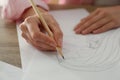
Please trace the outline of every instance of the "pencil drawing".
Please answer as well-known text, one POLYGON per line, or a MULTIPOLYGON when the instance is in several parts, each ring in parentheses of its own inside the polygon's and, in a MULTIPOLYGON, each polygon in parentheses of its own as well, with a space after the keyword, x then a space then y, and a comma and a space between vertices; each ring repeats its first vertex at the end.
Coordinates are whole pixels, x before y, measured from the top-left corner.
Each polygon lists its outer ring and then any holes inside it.
MULTIPOLYGON (((58 60, 61 66, 65 67, 69 69, 75 70, 92 71, 102 71, 110 68, 114 66, 119 63, 120 59, 120 36, 117 34, 120 34, 120 29, 116 29, 116 30, 109 31, 105 33, 97 35, 90 35, 86 36, 86 41, 87 45, 83 46, 83 45, 78 47, 78 45, 76 45, 72 44, 72 41, 65 41, 67 42, 63 41, 65 42, 63 47, 63 51, 65 58, 65 60, 60 60, 58 57, 58 60)), ((78 39, 79 41, 79 38, 75 38, 73 39, 78 39)), ((72 36, 71 39, 73 38, 72 36)), ((70 40, 70 37, 69 38, 70 40)))

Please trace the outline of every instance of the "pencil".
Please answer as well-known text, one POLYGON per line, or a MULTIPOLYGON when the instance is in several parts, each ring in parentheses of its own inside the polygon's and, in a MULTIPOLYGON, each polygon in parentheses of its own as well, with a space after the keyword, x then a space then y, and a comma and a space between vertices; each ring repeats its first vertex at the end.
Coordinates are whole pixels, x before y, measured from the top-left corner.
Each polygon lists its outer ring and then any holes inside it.
MULTIPOLYGON (((42 23, 45 29, 50 37, 54 38, 53 34, 50 30, 45 20, 41 14, 41 13, 36 6, 33 0, 29 0, 29 1, 31 4, 33 9, 37 15, 39 19, 42 23)), ((63 52, 62 54, 62 49, 61 48, 57 46, 56 49, 57 51, 64 60, 63 52)))

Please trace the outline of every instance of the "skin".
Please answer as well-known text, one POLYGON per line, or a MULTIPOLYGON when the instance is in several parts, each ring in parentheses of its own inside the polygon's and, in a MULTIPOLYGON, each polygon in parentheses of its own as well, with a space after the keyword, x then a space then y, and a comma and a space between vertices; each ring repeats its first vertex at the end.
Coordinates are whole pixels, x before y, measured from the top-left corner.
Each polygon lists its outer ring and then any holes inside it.
MULTIPOLYGON (((43 26, 37 16, 34 12, 32 8, 30 8, 24 12, 20 19, 21 19, 25 20, 20 24, 20 28, 22 32, 22 36, 27 42, 31 44, 35 47, 40 50, 51 51, 56 50, 55 47, 57 46, 62 47, 63 35, 63 34, 58 24, 54 18, 53 17, 53 16, 48 13, 49 12, 45 10, 39 7, 38 7, 39 9, 42 13, 42 15, 46 21, 49 27, 53 33, 54 35, 54 39, 53 39, 47 35, 46 36, 46 32, 43 27, 43 26)), ((80 21, 80 22, 74 29, 75 33, 80 34, 91 34, 89 33, 96 34, 101 33, 112 29, 120 27, 120 6, 116 6, 114 7, 98 8, 88 16, 80 21)))
POLYGON ((46 21, 46 22, 53 33, 54 37, 54 39, 50 37, 46 34, 46 31, 45 31, 43 26, 41 22, 38 18, 36 14, 34 12, 32 8, 30 8, 25 11, 20 19, 25 20, 19 25, 21 26, 19 26, 22 32, 22 37, 29 43, 35 47, 40 50, 51 51, 57 50, 54 48, 57 46, 62 47, 63 34, 58 24, 51 14, 47 13, 49 12, 45 10, 39 7, 38 7, 39 9, 42 13, 42 15, 46 21))
POLYGON ((83 19, 81 21, 75 28, 74 31, 78 34, 89 34, 91 33, 96 34, 104 32, 109 30, 112 29, 120 27, 120 6, 117 6, 113 7, 99 8, 98 9, 91 13, 90 15, 83 19))

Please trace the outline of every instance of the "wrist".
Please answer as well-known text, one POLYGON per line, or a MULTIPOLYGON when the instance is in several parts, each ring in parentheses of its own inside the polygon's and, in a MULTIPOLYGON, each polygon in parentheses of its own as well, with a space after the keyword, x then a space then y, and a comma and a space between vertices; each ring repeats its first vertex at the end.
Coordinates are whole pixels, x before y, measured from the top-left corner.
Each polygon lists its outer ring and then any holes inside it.
MULTIPOLYGON (((26 9, 22 15, 21 14, 20 20, 23 20, 29 16, 35 15, 35 13, 32 7, 31 7, 27 9, 26 9)), ((40 10, 43 14, 44 13, 48 12, 48 11, 40 7, 37 7, 39 11, 40 10)))

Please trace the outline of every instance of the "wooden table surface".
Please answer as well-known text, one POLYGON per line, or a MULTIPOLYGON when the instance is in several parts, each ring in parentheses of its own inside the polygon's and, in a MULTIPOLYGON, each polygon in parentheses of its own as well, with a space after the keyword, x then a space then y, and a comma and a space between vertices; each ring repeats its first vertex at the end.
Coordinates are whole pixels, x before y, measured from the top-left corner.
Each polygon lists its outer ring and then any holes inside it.
POLYGON ((16 66, 19 67, 21 67, 20 53, 19 50, 18 40, 17 36, 16 27, 15 23, 7 23, 3 20, 2 19, 0 16, 0 60, 16 66))
MULTIPOLYGON (((20 54, 18 41, 16 29, 16 24, 14 23, 6 23, 0 16, 0 60, 8 63, 18 67, 21 67, 21 63, 20 54)), ((48 5, 50 6, 50 10, 65 9, 81 8, 85 8, 89 11, 91 12, 92 11, 96 8, 98 7, 94 6, 83 6, 69 5, 65 6, 55 5, 48 5)))

